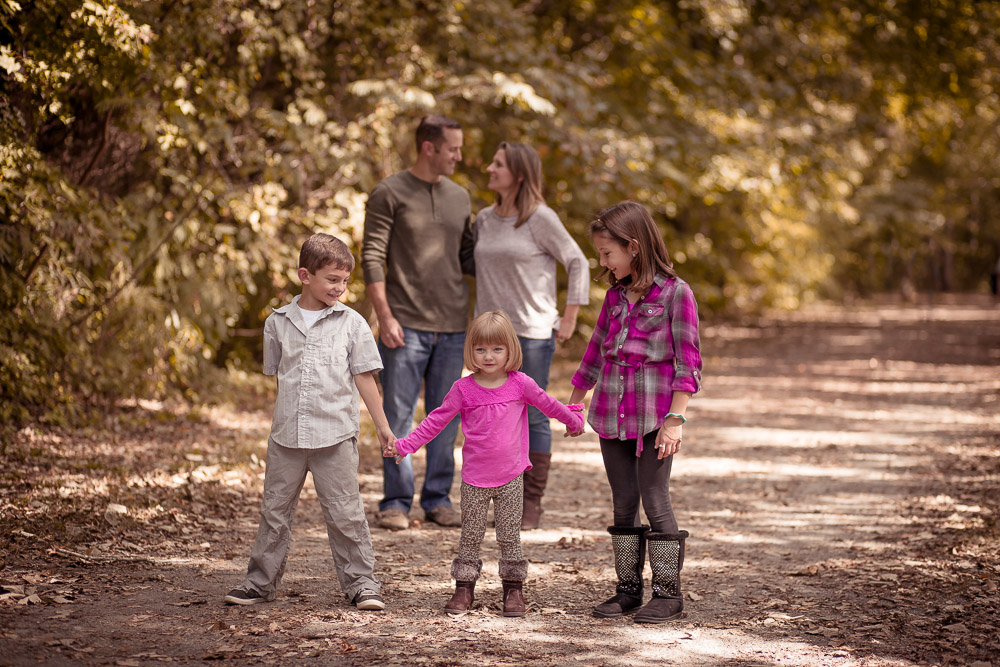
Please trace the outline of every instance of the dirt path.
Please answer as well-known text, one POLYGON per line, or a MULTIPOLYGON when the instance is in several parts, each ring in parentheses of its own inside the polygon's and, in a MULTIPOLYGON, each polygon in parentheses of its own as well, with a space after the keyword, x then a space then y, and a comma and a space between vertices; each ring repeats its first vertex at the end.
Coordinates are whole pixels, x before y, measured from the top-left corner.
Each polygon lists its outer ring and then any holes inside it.
MULTIPOLYGON (((0 575, 0 664, 145 664, 223 660, 245 664, 291 664, 308 659, 323 664, 538 665, 1000 665, 1000 524, 1000 310, 972 297, 930 307, 898 307, 887 303, 811 310, 774 320, 705 326, 706 390, 692 401, 683 452, 674 464, 673 492, 681 526, 691 532, 683 577, 687 617, 664 627, 638 627, 629 620, 594 620, 589 610, 612 591, 608 492, 595 436, 557 442, 542 529, 522 534, 531 565, 525 594, 533 608, 523 620, 498 617, 497 549, 490 535, 484 545, 484 570, 474 611, 457 619, 441 615, 459 532, 417 522, 403 533, 372 532, 388 609, 382 613, 357 612, 343 601, 331 572, 318 502, 308 486, 300 507, 288 570, 277 602, 252 608, 224 607, 221 595, 241 578, 255 529, 262 467, 244 462, 263 453, 269 413, 208 409, 177 416, 148 404, 72 434, 49 429, 24 430, 5 450, 0 519, 4 537, 0 575)), ((374 508, 382 485, 373 446, 363 460, 362 488, 368 508, 374 508)), ((553 392, 566 389, 573 366, 565 361, 554 370, 553 392)))

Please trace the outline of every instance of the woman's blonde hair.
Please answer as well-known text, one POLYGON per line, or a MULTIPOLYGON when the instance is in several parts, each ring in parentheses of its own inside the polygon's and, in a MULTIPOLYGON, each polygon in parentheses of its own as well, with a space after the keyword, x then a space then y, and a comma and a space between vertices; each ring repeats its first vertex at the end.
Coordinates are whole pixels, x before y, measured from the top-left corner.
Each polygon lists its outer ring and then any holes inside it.
POLYGON ((466 367, 474 372, 481 370, 475 365, 473 351, 477 346, 494 345, 504 345, 508 351, 508 359, 504 371, 509 372, 519 370, 522 364, 522 352, 518 337, 507 314, 502 309, 484 313, 475 318, 467 331, 464 349, 464 362, 466 367))
MULTIPOLYGON (((518 213, 518 218, 513 227, 519 228, 544 201, 542 193, 542 166, 540 157, 535 149, 525 144, 502 141, 499 145, 498 150, 504 150, 507 167, 518 186, 513 196, 515 207, 518 213)), ((498 193, 496 200, 498 207, 502 202, 502 197, 498 193)))

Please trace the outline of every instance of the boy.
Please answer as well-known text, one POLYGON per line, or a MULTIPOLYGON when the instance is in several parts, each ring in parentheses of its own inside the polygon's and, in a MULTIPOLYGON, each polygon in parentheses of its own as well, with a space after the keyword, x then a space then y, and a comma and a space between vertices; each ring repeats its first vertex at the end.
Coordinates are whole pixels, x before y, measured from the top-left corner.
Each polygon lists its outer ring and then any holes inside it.
POLYGON ((223 598, 227 604, 250 605, 274 600, 284 570, 290 542, 292 519, 307 472, 312 472, 314 484, 324 513, 334 563, 342 592, 360 610, 384 610, 379 583, 374 577, 374 556, 357 477, 360 393, 373 420, 382 449, 396 441, 385 416, 373 373, 383 368, 375 341, 364 317, 339 302, 356 262, 345 244, 329 234, 315 234, 305 241, 300 253, 298 274, 303 293, 269 315, 264 328, 264 374, 278 376, 278 394, 268 446, 261 518, 245 581, 223 598))

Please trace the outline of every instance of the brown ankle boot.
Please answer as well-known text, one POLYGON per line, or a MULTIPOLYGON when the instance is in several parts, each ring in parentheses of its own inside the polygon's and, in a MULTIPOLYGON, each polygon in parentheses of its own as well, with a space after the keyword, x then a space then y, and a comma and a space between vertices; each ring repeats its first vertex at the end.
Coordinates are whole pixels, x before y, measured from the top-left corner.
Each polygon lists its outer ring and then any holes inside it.
POLYGON ((452 614, 458 614, 466 612, 470 609, 474 600, 474 595, 475 581, 456 581, 456 589, 451 599, 446 605, 444 609, 445 613, 452 614))
POLYGON ((542 511, 541 502, 547 483, 551 458, 551 453, 545 452, 529 452, 529 459, 534 467, 524 474, 523 509, 521 527, 523 531, 538 528, 542 511))
POLYGON ((525 616, 526 608, 522 590, 523 582, 502 580, 503 594, 503 610, 502 615, 505 617, 521 617, 525 616))

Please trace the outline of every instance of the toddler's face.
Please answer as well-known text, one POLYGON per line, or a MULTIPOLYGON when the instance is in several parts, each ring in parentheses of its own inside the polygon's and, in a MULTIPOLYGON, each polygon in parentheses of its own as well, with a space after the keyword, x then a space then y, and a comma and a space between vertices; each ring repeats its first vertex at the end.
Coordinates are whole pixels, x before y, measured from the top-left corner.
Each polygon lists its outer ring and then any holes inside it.
POLYGON ((507 365, 509 355, 509 351, 505 345, 497 344, 482 344, 474 346, 473 351, 473 360, 478 369, 483 373, 487 375, 491 375, 505 372, 507 365))

